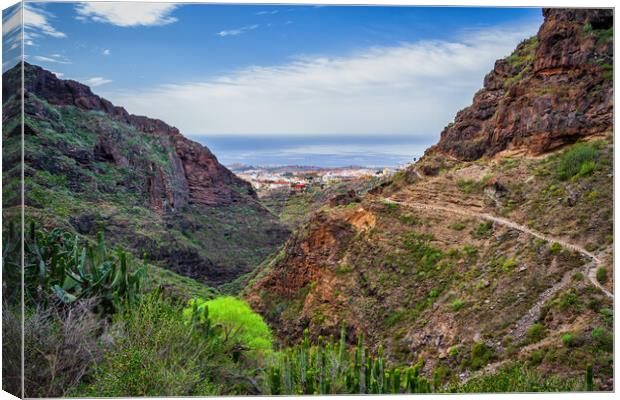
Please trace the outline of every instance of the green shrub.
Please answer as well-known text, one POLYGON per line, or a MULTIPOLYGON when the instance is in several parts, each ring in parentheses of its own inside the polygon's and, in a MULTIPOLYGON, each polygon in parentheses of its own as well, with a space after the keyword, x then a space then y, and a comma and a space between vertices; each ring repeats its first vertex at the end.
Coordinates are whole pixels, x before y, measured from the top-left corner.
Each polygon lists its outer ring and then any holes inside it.
POLYGON ((477 238, 484 238, 488 237, 492 234, 493 230, 493 223, 490 221, 486 221, 481 223, 472 231, 472 236, 476 237, 477 238))
POLYGON ((463 307, 465 303, 461 300, 460 299, 456 299, 451 303, 451 307, 454 312, 455 310, 455 312, 459 310, 463 307))
POLYGON ((513 270, 518 264, 515 258, 510 258, 508 259, 507 259, 503 262, 501 267, 503 271, 509 272, 513 270))
POLYGON ((463 223, 455 223, 450 225, 449 224, 449 228, 457 231, 461 231, 461 230, 465 229, 466 225, 463 223))
POLYGON ((551 392, 583 390, 583 378, 574 378, 568 379, 564 377, 556 376, 547 376, 540 374, 540 372, 533 368, 528 368, 524 365, 515 363, 501 368, 498 372, 477 377, 472 378, 464 384, 454 388, 454 391, 470 393, 494 393, 517 392, 551 392))
POLYGON ((605 284, 607 281, 608 277, 607 273, 607 269, 604 267, 599 267, 596 272, 596 277, 598 281, 602 284, 605 284))
POLYGON ((529 343, 532 343, 540 341, 545 335, 546 334, 545 329, 543 325, 539 323, 536 323, 531 326, 527 331, 527 335, 526 336, 529 343))
POLYGON ((560 310, 565 311, 569 309, 581 309, 581 303, 577 294, 574 290, 571 290, 566 292, 562 293, 557 302, 560 310))
POLYGON ((388 327, 392 327, 398 323, 399 322, 403 320, 406 314, 406 311, 402 310, 400 311, 396 311, 390 314, 385 320, 385 325, 388 327))
POLYGON ((563 250, 563 246, 559 243, 555 242, 551 244, 550 249, 551 254, 558 254, 563 250))
POLYGON ((399 204, 388 201, 384 201, 383 203, 385 206, 387 210, 393 211, 399 209, 399 204))
POLYGON ((575 342, 575 337, 573 334, 569 333, 566 333, 561 336, 561 338, 562 342, 565 347, 571 347, 575 342))
POLYGON ((606 323, 611 325, 613 321, 613 311, 609 308, 601 308, 599 311, 599 312, 603 317, 604 318, 606 323))
POLYGON ((557 175, 559 179, 566 180, 576 176, 584 176, 589 174, 596 170, 599 157, 600 157, 600 152, 595 145, 588 143, 579 143, 574 145, 560 156, 560 160, 557 169, 557 175))
POLYGON ((597 327, 592 330, 591 336, 598 350, 606 351, 610 352, 613 351, 613 334, 604 328, 600 327, 597 327))
POLYGON ((273 341, 271 331, 260 315, 255 313, 245 301, 233 297, 228 296, 206 301, 198 298, 190 300, 189 307, 183 310, 183 316, 187 324, 197 317, 200 323, 204 323, 208 320, 215 326, 220 326, 225 341, 231 341, 244 348, 253 352, 258 352, 262 353, 271 351, 273 341))
POLYGON ((536 350, 535 350, 531 353, 529 358, 530 364, 535 366, 540 364, 543 360, 545 355, 545 351, 542 349, 538 349, 536 350))
POLYGON ((475 191, 479 191, 480 190, 482 186, 479 182, 472 180, 457 180, 457 185, 462 192, 467 195, 470 194, 475 191))
POLYGON ((225 340, 220 335, 205 335, 204 331, 187 325, 180 308, 169 300, 163 298, 158 291, 142 297, 134 309, 118 315, 114 317, 114 345, 106 354, 103 363, 99 365, 91 384, 84 387, 74 394, 80 397, 95 396, 99 397, 118 396, 126 397, 151 396, 169 396, 212 395, 221 394, 219 387, 225 387, 228 393, 242 393, 249 389, 235 380, 230 379, 230 372, 238 369, 233 359, 234 344, 225 340))
POLYGON ((597 166, 597 162, 591 160, 585 162, 581 164, 579 171, 577 175, 580 177, 588 176, 589 175, 596 170, 597 166))
POLYGON ((463 248, 463 250, 470 260, 470 261, 476 258, 478 253, 478 250, 474 247, 469 245, 465 245, 463 248))
POLYGON ((488 364, 490 360, 494 357, 494 353, 493 349, 487 346, 481 342, 477 342, 472 345, 470 354, 469 363, 470 367, 475 370, 479 369, 488 364))

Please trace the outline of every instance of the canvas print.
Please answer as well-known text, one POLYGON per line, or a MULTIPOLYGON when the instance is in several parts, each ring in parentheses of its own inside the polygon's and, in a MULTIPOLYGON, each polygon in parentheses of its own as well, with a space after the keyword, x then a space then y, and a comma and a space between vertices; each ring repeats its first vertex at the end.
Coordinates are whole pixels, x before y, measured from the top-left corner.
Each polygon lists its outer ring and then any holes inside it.
POLYGON ((3 58, 2 389, 18 397, 101 397, 614 391, 613 137, 614 15, 613 8, 457 7, 27 1, 3 10, 3 58))

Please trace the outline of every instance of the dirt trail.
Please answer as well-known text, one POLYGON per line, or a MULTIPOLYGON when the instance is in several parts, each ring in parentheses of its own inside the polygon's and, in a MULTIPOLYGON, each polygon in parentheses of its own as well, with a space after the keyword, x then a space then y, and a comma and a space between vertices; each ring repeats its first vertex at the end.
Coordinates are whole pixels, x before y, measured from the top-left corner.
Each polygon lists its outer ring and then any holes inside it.
MULTIPOLYGON (((385 197, 384 201, 408 207, 426 210, 446 212, 464 216, 484 219, 522 232, 551 243, 556 242, 566 248, 578 252, 592 260, 582 268, 584 273, 592 284, 599 289, 608 297, 613 299, 613 294, 600 284, 596 278, 596 268, 603 263, 600 258, 582 247, 557 238, 546 235, 510 220, 485 213, 471 211, 466 209, 440 205, 401 201, 385 197)), ((524 338, 528 328, 533 325, 538 318, 542 307, 554 294, 569 284, 574 273, 581 269, 573 269, 565 273, 561 280, 543 292, 532 306, 521 318, 516 324, 511 333, 517 343, 524 338)), ((487 365, 481 372, 470 375, 465 373, 461 377, 461 381, 464 382, 483 373, 492 373, 507 362, 505 360, 500 362, 487 365)))
MULTIPOLYGON (((600 284, 596 279, 596 268, 603 263, 598 257, 584 248, 561 239, 555 238, 534 230, 510 220, 485 213, 474 212, 469 210, 434 204, 428 204, 413 202, 407 202, 386 198, 384 201, 409 207, 434 211, 441 211, 469 217, 481 218, 525 233, 551 243, 556 242, 566 248, 579 253, 593 260, 585 266, 585 271, 587 276, 591 283, 602 291, 608 297, 613 299, 613 294, 600 284)), ((560 282, 553 287, 544 292, 541 296, 545 296, 545 300, 562 287, 558 287, 549 294, 546 293, 567 279, 565 275, 560 282)))

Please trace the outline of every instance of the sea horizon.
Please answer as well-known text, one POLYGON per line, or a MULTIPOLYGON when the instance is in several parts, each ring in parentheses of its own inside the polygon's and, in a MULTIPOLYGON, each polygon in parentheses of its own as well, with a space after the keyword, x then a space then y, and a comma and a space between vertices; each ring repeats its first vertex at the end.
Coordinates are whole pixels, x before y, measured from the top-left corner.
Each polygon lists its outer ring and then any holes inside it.
POLYGON ((427 148, 436 142, 436 138, 422 138, 411 135, 393 134, 360 135, 346 134, 325 135, 297 134, 288 136, 271 134, 235 135, 187 135, 191 139, 209 148, 222 164, 227 166, 238 164, 260 167, 294 166, 310 166, 326 168, 334 168, 356 166, 374 168, 396 168, 414 162, 421 156, 427 148))

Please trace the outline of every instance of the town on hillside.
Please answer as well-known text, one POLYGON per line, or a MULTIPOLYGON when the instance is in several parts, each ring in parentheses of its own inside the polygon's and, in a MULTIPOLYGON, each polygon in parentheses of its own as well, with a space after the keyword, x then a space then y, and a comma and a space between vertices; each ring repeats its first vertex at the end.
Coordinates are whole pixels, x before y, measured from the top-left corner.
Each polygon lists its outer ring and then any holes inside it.
POLYGON ((275 190, 283 190, 287 188, 296 193, 305 192, 311 189, 323 189, 334 184, 350 182, 373 178, 388 178, 401 168, 386 167, 378 168, 355 166, 332 168, 305 166, 259 167, 240 165, 231 165, 231 170, 240 178, 250 183, 255 190, 260 194, 275 190))

